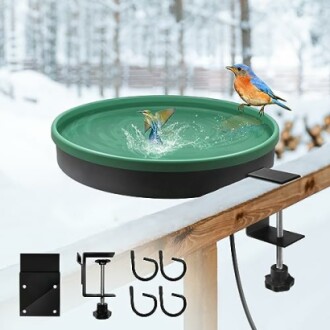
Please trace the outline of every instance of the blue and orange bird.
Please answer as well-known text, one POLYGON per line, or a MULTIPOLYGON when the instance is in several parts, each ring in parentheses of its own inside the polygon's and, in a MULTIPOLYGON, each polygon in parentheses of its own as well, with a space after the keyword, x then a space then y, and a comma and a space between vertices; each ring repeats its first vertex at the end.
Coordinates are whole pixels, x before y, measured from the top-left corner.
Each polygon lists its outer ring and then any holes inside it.
POLYGON ((150 142, 155 143, 161 144, 163 143, 161 139, 159 134, 162 127, 169 119, 173 114, 174 113, 174 109, 171 108, 167 109, 161 110, 153 114, 150 110, 146 110, 138 111, 143 114, 144 118, 144 124, 145 132, 147 132, 150 128, 149 140, 150 142))
POLYGON ((227 66, 226 68, 234 73, 235 77, 234 82, 234 88, 241 98, 245 103, 239 105, 238 110, 244 110, 244 106, 262 106, 259 112, 260 116, 264 115, 264 109, 266 105, 275 104, 287 110, 291 111, 291 109, 278 100, 286 102, 282 97, 276 96, 266 83, 261 80, 253 71, 250 67, 244 64, 236 64, 232 66, 227 66))

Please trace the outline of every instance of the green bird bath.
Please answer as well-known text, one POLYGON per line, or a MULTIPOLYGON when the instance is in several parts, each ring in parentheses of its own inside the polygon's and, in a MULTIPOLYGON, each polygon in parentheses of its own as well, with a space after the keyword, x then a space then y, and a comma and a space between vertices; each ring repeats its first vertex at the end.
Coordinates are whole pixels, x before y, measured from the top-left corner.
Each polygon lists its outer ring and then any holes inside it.
POLYGON ((126 195, 155 198, 184 198, 200 196, 242 179, 250 172, 265 167, 272 167, 274 160, 274 149, 278 140, 279 132, 276 122, 268 115, 260 118, 257 109, 245 108, 245 112, 239 112, 235 103, 215 99, 179 96, 142 96, 106 100, 82 105, 64 112, 56 118, 52 126, 52 137, 57 147, 57 158, 59 166, 68 176, 81 183, 105 191, 126 195), (155 112, 167 108, 174 108, 175 112, 162 129, 161 134, 162 144, 151 143, 148 139, 149 132, 144 133, 144 118, 138 111, 146 109, 155 112))

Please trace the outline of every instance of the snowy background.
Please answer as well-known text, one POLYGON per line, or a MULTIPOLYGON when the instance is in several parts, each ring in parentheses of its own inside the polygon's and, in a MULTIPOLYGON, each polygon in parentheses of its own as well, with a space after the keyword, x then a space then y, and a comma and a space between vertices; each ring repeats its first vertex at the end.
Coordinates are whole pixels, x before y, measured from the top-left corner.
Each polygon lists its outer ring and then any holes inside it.
MULTIPOLYGON (((276 118, 281 128, 287 120, 294 123, 292 134, 300 140, 295 151, 286 150, 279 162, 285 162, 308 152, 310 140, 303 119, 307 117, 308 126, 324 125, 324 117, 330 114, 330 52, 328 38, 330 31, 330 3, 326 0, 296 0, 292 1, 240 0, 139 0, 0 0, 0 229, 0 275, 10 273, 19 280, 16 268, 20 253, 54 251, 127 222, 183 202, 185 200, 152 200, 114 195, 91 189, 75 182, 64 175, 56 164, 55 148, 50 138, 50 126, 56 115, 71 107, 91 101, 119 96, 158 94, 180 94, 239 100, 232 90, 231 74, 223 66, 239 62, 251 63, 256 72, 281 96, 287 99, 293 113, 281 111, 275 107, 267 107, 266 111, 276 118)), ((274 248, 247 238, 242 232, 237 235, 238 256, 247 297, 259 330, 277 329, 279 324, 287 330, 326 329, 330 327, 327 298, 330 293, 330 287, 326 279, 327 267, 327 232, 330 213, 328 206, 330 191, 326 190, 286 210, 284 214, 286 228, 306 234, 306 239, 285 251, 285 260, 297 283, 289 293, 275 294, 263 289, 263 278, 274 261, 274 248)), ((117 291, 119 299, 114 305, 114 317, 105 323, 97 323, 91 315, 96 300, 81 297, 81 306, 63 314, 59 319, 35 319, 19 318, 17 300, 18 285, 8 287, 3 280, 0 284, 0 329, 51 329, 78 326, 82 329, 111 327, 116 330, 129 328, 144 329, 182 329, 182 318, 168 319, 159 314, 149 319, 139 319, 132 314, 127 303, 127 287, 117 291), (15 303, 11 304, 6 300, 13 297, 15 303)), ((249 329, 239 302, 234 281, 227 240, 219 242, 219 312, 221 329, 236 330, 249 329)), ((330 139, 330 135, 325 129, 320 133, 325 144, 330 139)), ((181 288, 178 284, 172 292, 180 292, 181 288)))

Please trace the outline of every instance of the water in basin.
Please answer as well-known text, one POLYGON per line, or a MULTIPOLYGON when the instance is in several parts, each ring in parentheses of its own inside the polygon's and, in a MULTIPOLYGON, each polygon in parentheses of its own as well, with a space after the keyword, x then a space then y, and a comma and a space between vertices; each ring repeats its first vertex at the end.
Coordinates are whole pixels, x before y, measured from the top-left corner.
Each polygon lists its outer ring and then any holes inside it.
MULTIPOLYGON (((238 112, 234 114, 209 109, 181 107, 177 108, 174 114, 164 126, 161 131, 162 144, 149 143, 148 138, 149 132, 144 133, 143 116, 137 112, 135 108, 131 108, 90 113, 75 120, 63 127, 62 135, 71 142, 91 150, 104 154, 135 159, 143 159, 147 158, 171 160, 190 159, 200 159, 235 154, 249 149, 267 140, 271 134, 271 128, 263 122, 263 118, 259 118, 257 114, 253 116, 238 112)), ((148 109, 155 112, 165 108, 156 106, 148 109)))

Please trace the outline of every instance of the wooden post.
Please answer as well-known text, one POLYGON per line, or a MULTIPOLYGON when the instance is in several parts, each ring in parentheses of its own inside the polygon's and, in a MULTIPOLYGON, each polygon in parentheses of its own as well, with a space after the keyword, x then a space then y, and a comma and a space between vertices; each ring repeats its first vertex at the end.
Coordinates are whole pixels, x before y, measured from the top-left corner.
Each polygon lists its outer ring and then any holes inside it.
POLYGON ((184 325, 184 330, 217 330, 217 314, 218 310, 217 306, 217 246, 216 243, 200 249, 184 258, 186 259, 188 270, 184 282, 184 291, 188 304, 185 314, 184 325))

